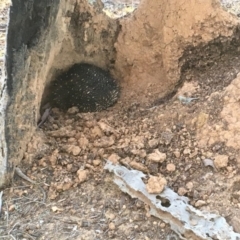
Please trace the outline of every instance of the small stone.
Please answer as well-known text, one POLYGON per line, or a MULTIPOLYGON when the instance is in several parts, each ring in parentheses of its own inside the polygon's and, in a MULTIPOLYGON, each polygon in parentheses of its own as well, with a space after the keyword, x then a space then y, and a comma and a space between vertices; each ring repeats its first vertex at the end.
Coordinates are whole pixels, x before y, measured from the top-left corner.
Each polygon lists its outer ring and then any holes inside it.
POLYGON ((191 182, 189 182, 186 184, 186 188, 191 191, 193 188, 193 183, 191 182))
POLYGON ((98 137, 102 137, 103 136, 103 132, 102 131, 98 126, 94 126, 92 130, 91 129, 92 135, 94 138, 98 137))
POLYGON ((110 220, 113 220, 115 217, 116 216, 112 213, 107 211, 105 214, 105 217, 110 220))
POLYGON ((161 223, 160 226, 160 228, 165 228, 166 226, 166 224, 165 223, 161 223))
POLYGON ((178 194, 181 196, 183 196, 188 192, 185 188, 181 187, 178 189, 178 194))
POLYGON ((119 162, 120 158, 117 154, 114 153, 112 154, 108 157, 108 160, 115 164, 117 164, 119 162))
POLYGON ((158 146, 159 142, 157 139, 151 139, 148 143, 150 148, 156 148, 158 146))
POLYGON ((202 200, 198 200, 197 202, 196 200, 195 207, 200 207, 206 205, 206 202, 202 200))
POLYGON ((115 142, 114 138, 112 137, 104 137, 106 136, 103 137, 100 139, 94 141, 93 145, 96 147, 104 148, 112 146, 115 142))
POLYGON ((76 139, 72 137, 68 139, 68 143, 72 144, 73 143, 77 140, 76 139))
POLYGON ((77 146, 73 145, 67 145, 65 148, 67 152, 73 154, 75 156, 79 155, 80 151, 81 153, 81 148, 77 146))
POLYGON ((191 153, 191 150, 189 148, 185 148, 187 149, 184 149, 183 154, 186 155, 191 153))
POLYGON ((101 164, 101 160, 97 159, 95 160, 93 160, 93 165, 95 166, 99 166, 101 164))
POLYGON ((230 219, 231 224, 233 227, 235 232, 240 233, 240 220, 238 216, 233 216, 231 220, 230 219))
POLYGON ((65 191, 71 188, 73 184, 72 182, 67 182, 69 183, 64 183, 62 188, 63 190, 64 191, 65 191))
POLYGON ((168 166, 166 167, 167 171, 172 172, 174 172, 176 170, 176 166, 173 164, 171 163, 166 165, 168 166))
POLYGON ((81 147, 81 149, 85 150, 87 147, 89 143, 88 139, 84 136, 80 138, 79 138, 78 142, 80 147, 81 147))
POLYGON ((49 157, 49 161, 50 161, 52 166, 55 166, 57 162, 58 154, 59 153, 58 149, 55 149, 49 157))
POLYGON ((73 146, 72 149, 72 154, 75 156, 79 155, 80 151, 81 153, 81 148, 77 146, 73 146))
POLYGON ((163 153, 161 152, 157 149, 155 149, 153 153, 149 154, 147 158, 148 158, 149 161, 158 162, 162 163, 166 158, 166 153, 163 153))
POLYGON ((176 158, 180 158, 181 154, 180 155, 180 151, 176 150, 175 152, 174 150, 174 154, 176 158))
POLYGON ((110 230, 114 230, 115 229, 115 225, 112 221, 110 224, 109 222, 109 228, 110 230))
POLYGON ((143 164, 135 161, 131 161, 130 164, 130 166, 134 169, 144 172, 147 172, 147 167, 143 164))
POLYGON ((81 183, 87 180, 89 172, 88 170, 83 170, 79 169, 77 172, 78 177, 79 181, 79 183, 81 183))
POLYGON ((232 166, 228 166, 227 169, 228 172, 233 172, 233 167, 232 166))
POLYGON ((15 210, 15 205, 10 205, 8 209, 9 212, 11 212, 15 210))
POLYGON ((196 125, 197 129, 199 129, 203 127, 207 121, 209 117, 209 115, 203 112, 200 112, 200 113, 197 119, 196 125))
POLYGON ((228 156, 226 155, 219 155, 215 156, 215 158, 214 163, 216 168, 222 168, 227 167, 228 163, 228 156))
POLYGON ((106 123, 102 121, 100 121, 99 120, 98 125, 103 132, 107 134, 114 133, 115 133, 115 129, 106 123))
POLYGON ((152 194, 157 194, 161 193, 164 189, 167 183, 166 179, 165 178, 161 176, 157 177, 155 176, 151 176, 148 181, 147 185, 146 186, 148 192, 152 194))
POLYGON ((136 155, 142 158, 145 158, 147 154, 146 155, 146 151, 143 149, 134 149, 130 152, 133 153, 135 155, 136 155))
POLYGON ((71 107, 73 108, 69 108, 67 112, 67 113, 71 114, 75 114, 79 112, 79 109, 76 107, 71 107))

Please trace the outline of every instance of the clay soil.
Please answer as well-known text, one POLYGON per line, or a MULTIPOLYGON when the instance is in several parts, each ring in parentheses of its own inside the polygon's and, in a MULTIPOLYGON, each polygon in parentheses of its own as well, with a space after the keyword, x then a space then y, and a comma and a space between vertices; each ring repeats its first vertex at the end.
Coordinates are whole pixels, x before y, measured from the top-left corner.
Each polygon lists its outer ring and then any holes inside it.
POLYGON ((200 81, 186 83, 183 88, 179 90, 179 94, 185 92, 184 88, 198 99, 186 105, 182 103, 175 97, 161 105, 151 106, 142 106, 136 103, 128 103, 119 101, 117 105, 106 111, 94 113, 79 113, 77 108, 70 108, 67 113, 62 113, 57 109, 53 109, 50 118, 37 132, 29 144, 25 157, 19 167, 28 177, 38 184, 33 184, 23 179, 16 174, 12 186, 3 191, 3 203, 0 221, 0 234, 2 239, 157 239, 178 239, 170 229, 168 225, 159 219, 149 216, 148 207, 144 203, 125 194, 113 183, 113 176, 103 169, 106 159, 129 168, 133 168, 155 176, 162 175, 166 178, 168 186, 180 194, 188 197, 192 205, 200 209, 218 213, 225 217, 231 225, 236 225, 236 232, 238 226, 236 216, 239 216, 239 180, 237 176, 239 172, 238 151, 219 141, 210 146, 199 146, 198 128, 200 123, 206 121, 210 126, 221 120, 221 111, 224 105, 221 93, 226 89, 224 81, 219 84, 209 83, 209 89, 214 89, 217 85, 219 90, 212 93, 202 90, 200 81), (227 156, 228 160, 225 166, 217 168, 204 163, 206 158, 214 161, 215 156, 227 156), (166 154, 166 160, 161 163, 150 161, 149 156, 157 150, 166 154), (205 120, 201 117, 203 112, 210 117, 205 120))
POLYGON ((240 232, 239 226, 240 206, 239 150, 238 146, 231 146, 222 138, 210 142, 208 136, 214 132, 204 133, 207 127, 211 129, 219 125, 219 132, 229 130, 229 136, 233 138, 237 135, 228 128, 228 122, 225 118, 223 111, 226 107, 227 96, 231 95, 231 85, 235 86, 238 82, 232 82, 240 70, 240 60, 228 55, 219 65, 203 70, 193 70, 188 77, 191 81, 185 83, 174 97, 160 105, 154 105, 152 101, 142 105, 136 102, 126 102, 123 98, 113 107, 105 111, 94 113, 80 113, 77 108, 72 108, 66 113, 53 109, 48 121, 37 130, 35 136, 31 139, 19 169, 31 179, 35 184, 25 180, 16 173, 13 181, 12 186, 3 190, 1 214, 0 219, 0 239, 77 239, 81 240, 114 239, 135 239, 140 240, 179 239, 162 220, 149 215, 147 205, 140 201, 122 192, 113 182, 113 175, 104 170, 106 160, 156 176, 163 175, 167 181, 168 186, 180 194, 188 197, 192 205, 199 209, 217 213, 225 217, 229 224, 233 226, 235 231, 240 232), (151 154, 158 152, 166 154, 166 158, 163 162, 151 161, 151 154), (199 98, 188 104, 182 103, 176 96, 184 95, 199 98))

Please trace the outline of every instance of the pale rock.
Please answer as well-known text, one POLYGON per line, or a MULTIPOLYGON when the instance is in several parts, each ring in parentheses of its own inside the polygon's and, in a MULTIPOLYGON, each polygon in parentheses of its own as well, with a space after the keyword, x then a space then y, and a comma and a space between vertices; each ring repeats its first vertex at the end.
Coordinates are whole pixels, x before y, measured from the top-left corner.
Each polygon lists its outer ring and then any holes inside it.
POLYGON ((132 168, 143 172, 147 172, 148 171, 147 167, 143 164, 135 161, 131 161, 129 165, 131 166, 129 167, 133 167, 132 168))
POLYGON ((99 166, 100 165, 102 161, 98 159, 94 159, 96 160, 93 160, 93 165, 95 166, 99 166))
POLYGON ((186 184, 186 188, 191 191, 193 188, 193 183, 191 182, 189 182, 186 184))
POLYGON ((112 146, 115 142, 115 139, 113 137, 109 137, 103 136, 102 138, 95 141, 94 141, 93 145, 96 147, 104 148, 112 146))
POLYGON ((110 230, 114 230, 115 228, 115 224, 112 222, 109 223, 109 228, 110 230))
POLYGON ((176 150, 175 152, 174 150, 174 154, 176 158, 180 158, 181 154, 180 155, 180 151, 176 150))
POLYGON ((199 129, 203 127, 206 123, 209 117, 209 115, 203 112, 200 112, 197 119, 196 125, 197 129, 199 129))
POLYGON ((107 210, 104 215, 105 215, 106 218, 110 220, 112 220, 116 217, 114 213, 113 213, 109 210, 107 210))
POLYGON ((72 130, 72 127, 70 126, 66 126, 54 131, 48 131, 48 134, 53 137, 74 137, 76 134, 76 130, 72 130))
POLYGON ((87 170, 83 170, 79 169, 77 172, 78 178, 79 181, 77 182, 81 183, 87 180, 89 173, 89 171, 87 170))
POLYGON ((170 163, 169 164, 168 163, 166 167, 167 171, 172 172, 174 172, 176 170, 176 166, 174 164, 170 163))
POLYGON ((145 158, 146 156, 147 155, 145 150, 143 149, 134 149, 130 152, 137 156, 142 157, 140 158, 145 158))
POLYGON ((188 192, 185 188, 181 187, 178 189, 178 194, 181 196, 183 196, 188 192))
POLYGON ((151 176, 148 181, 147 186, 146 184, 147 191, 151 194, 157 194, 161 193, 164 189, 167 183, 166 179, 164 177, 160 176, 156 177, 157 176, 151 176))
POLYGON ((108 158, 108 160, 115 164, 119 163, 120 157, 116 154, 115 153, 111 154, 108 158))
POLYGON ((79 155, 81 151, 81 148, 78 146, 73 145, 69 145, 66 147, 66 151, 69 153, 73 154, 75 156, 79 155))
POLYGON ((103 136, 103 132, 102 131, 98 126, 94 126, 91 130, 92 135, 94 138, 98 137, 102 137, 103 136))
POLYGON ((72 107, 68 109, 67 113, 71 114, 75 114, 79 112, 79 109, 76 107, 72 107))
POLYGON ((153 153, 149 154, 147 158, 148 158, 149 161, 158 162, 162 163, 166 158, 166 153, 163 153, 161 152, 157 149, 155 149, 153 153))
POLYGON ((99 121, 98 124, 98 125, 103 132, 107 134, 111 133, 115 133, 116 132, 115 129, 103 121, 99 121))
POLYGON ((158 146, 159 142, 157 139, 153 139, 149 140, 148 144, 150 148, 156 148, 158 146))
POLYGON ((141 149, 145 147, 144 141, 145 143, 145 138, 142 136, 134 136, 136 137, 132 137, 131 141, 133 145, 136 149, 141 149))
POLYGON ((228 158, 230 158, 226 155, 219 155, 215 156, 214 164, 216 168, 219 168, 217 169, 227 167, 228 163, 228 158))
POLYGON ((192 151, 188 148, 185 148, 183 152, 184 155, 190 154, 191 152, 192 151))
POLYGON ((202 200, 197 200, 199 201, 196 201, 195 205, 194 203, 195 207, 200 207, 206 205, 206 202, 202 200))
POLYGON ((87 147, 89 143, 88 139, 84 136, 80 137, 82 138, 79 138, 78 142, 80 147, 81 147, 81 149, 85 150, 87 147))
POLYGON ((56 165, 59 151, 57 150, 59 149, 55 149, 52 153, 49 158, 49 162, 50 161, 52 166, 56 165))

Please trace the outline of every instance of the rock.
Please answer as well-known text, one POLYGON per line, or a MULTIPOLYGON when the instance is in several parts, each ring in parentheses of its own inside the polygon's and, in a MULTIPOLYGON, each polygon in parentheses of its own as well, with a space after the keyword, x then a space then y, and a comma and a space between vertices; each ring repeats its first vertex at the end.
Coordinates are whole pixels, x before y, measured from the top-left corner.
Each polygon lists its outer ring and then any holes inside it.
POLYGON ((198 116, 196 124, 196 128, 199 129, 203 127, 207 121, 209 116, 209 115, 203 112, 200 112, 200 114, 198 116))
POLYGON ((155 176, 151 176, 148 181, 147 186, 146 184, 147 191, 151 194, 157 194, 161 193, 164 189, 167 183, 166 179, 165 178, 161 176, 157 177, 155 176))
POLYGON ((91 128, 92 135, 95 139, 97 137, 102 137, 103 136, 103 132, 102 131, 98 126, 94 126, 92 130, 91 128))
POLYGON ((184 155, 187 155, 191 153, 191 150, 189 148, 185 148, 183 152, 184 155))
POLYGON ((148 143, 149 147, 152 148, 156 148, 158 146, 159 142, 157 139, 151 139, 148 143))
POLYGON ((65 150, 69 153, 73 154, 75 156, 79 155, 81 151, 81 148, 79 146, 71 145, 67 145, 66 147, 65 145, 65 150))
POLYGON ((145 138, 142 136, 135 136, 137 137, 132 137, 131 142, 133 144, 134 148, 139 149, 141 149, 145 147, 144 141, 145 143, 145 138))
POLYGON ((110 230, 114 230, 115 228, 115 224, 112 222, 109 223, 109 228, 110 230))
POLYGON ((198 200, 197 202, 196 200, 195 207, 199 207, 203 206, 207 204, 206 202, 202 200, 198 200))
POLYGON ((89 173, 89 171, 87 170, 83 170, 79 169, 77 172, 78 180, 79 183, 81 183, 87 180, 89 173))
POLYGON ((58 149, 55 149, 49 157, 49 161, 50 161, 52 166, 56 165, 57 161, 58 153, 58 149))
POLYGON ((93 161, 93 165, 95 166, 99 166, 100 165, 102 161, 98 159, 94 160, 93 161))
POLYGON ((72 130, 71 127, 67 126, 68 127, 63 127, 57 130, 51 131, 48 132, 49 135, 53 137, 74 137, 76 134, 76 130, 72 130))
POLYGON ((110 220, 112 220, 116 217, 114 213, 113 213, 109 210, 107 210, 104 215, 105 215, 106 218, 110 220))
POLYGON ((143 164, 135 161, 131 161, 129 165, 134 169, 144 172, 147 172, 148 171, 147 167, 143 164))
POLYGON ((146 156, 147 155, 145 150, 143 149, 134 149, 130 152, 137 156, 142 157, 140 158, 145 158, 146 156))
POLYGON ((72 107, 68 109, 67 113, 70 114, 75 114, 79 112, 79 109, 76 107, 72 107))
POLYGON ((235 217, 232 217, 231 221, 230 219, 231 224, 233 227, 235 232, 240 233, 240 220, 238 216, 233 216, 235 217))
POLYGON ((117 154, 113 153, 115 154, 111 154, 108 158, 108 160, 115 164, 117 164, 119 162, 120 158, 117 154))
POLYGON ((181 187, 178 189, 178 194, 181 196, 183 196, 188 192, 185 188, 181 187))
POLYGON ((215 167, 219 169, 220 168, 222 168, 227 167, 228 163, 228 156, 226 155, 218 155, 214 157, 216 158, 215 159, 214 161, 215 167))
POLYGON ((87 147, 89 143, 88 139, 84 136, 80 137, 82 138, 79 138, 78 142, 80 147, 81 147, 82 150, 85 150, 87 147))
POLYGON ((180 158, 181 154, 179 150, 177 150, 173 152, 176 158, 180 158))
POLYGON ((95 141, 94 142, 93 144, 95 147, 104 148, 112 146, 115 142, 114 138, 112 137, 107 137, 106 136, 102 137, 102 138, 95 141))
POLYGON ((171 163, 166 165, 168 166, 166 167, 167 171, 172 172, 174 172, 176 170, 176 166, 173 164, 171 163))
POLYGON ((100 121, 97 123, 100 128, 103 132, 107 134, 114 133, 117 131, 112 127, 103 121, 100 121))
POLYGON ((154 152, 148 155, 147 158, 149 161, 158 162, 162 163, 166 158, 166 154, 161 152, 157 149, 155 149, 154 152))
POLYGON ((188 182, 186 185, 186 187, 190 192, 193 188, 193 183, 192 182, 188 182))

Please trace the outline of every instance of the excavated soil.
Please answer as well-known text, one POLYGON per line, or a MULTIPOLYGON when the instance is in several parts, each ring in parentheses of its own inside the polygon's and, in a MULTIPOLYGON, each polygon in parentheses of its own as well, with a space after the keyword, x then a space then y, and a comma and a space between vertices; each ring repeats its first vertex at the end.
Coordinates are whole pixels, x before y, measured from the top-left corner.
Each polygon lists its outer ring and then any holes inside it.
MULTIPOLYGON (((229 105, 224 105, 227 95, 235 97, 240 88, 240 77, 232 82, 227 88, 223 86, 221 91, 208 92, 204 95, 199 82, 188 82, 179 90, 179 94, 183 94, 187 91, 190 96, 199 96, 200 98, 186 105, 182 103, 175 97, 161 105, 150 108, 119 101, 117 105, 106 111, 94 113, 79 113, 77 108, 70 108, 66 114, 54 108, 48 121, 37 132, 29 144, 20 168, 24 173, 37 183, 37 186, 22 179, 16 175, 12 187, 4 190, 0 230, 0 234, 8 239, 12 236, 16 239, 155 239, 177 239, 168 226, 159 219, 149 216, 147 207, 144 203, 121 192, 113 182, 112 175, 103 169, 106 159, 119 164, 157 176, 161 174, 166 178, 168 186, 180 194, 188 197, 192 205, 198 208, 217 213, 225 217, 229 223, 235 227, 235 231, 239 231, 238 217, 240 213, 239 208, 239 150, 237 146, 227 146, 226 141, 217 138, 215 142, 199 146, 202 139, 209 137, 210 131, 203 135, 207 127, 213 128, 226 121, 222 111, 229 105), (151 154, 159 152, 167 154, 164 162, 151 161, 151 154)), ((232 132, 228 129, 231 139, 238 135, 236 131, 232 132)), ((236 108, 240 111, 239 104, 236 108)), ((228 123, 223 127, 228 128, 228 123)), ((228 120, 232 116, 228 114, 228 120)))
POLYGON ((115 106, 105 111, 94 113, 80 113, 77 108, 70 108, 66 114, 57 109, 53 109, 48 121, 37 130, 35 136, 31 139, 25 156, 18 168, 37 184, 26 181, 16 174, 12 186, 3 191, 0 221, 0 239, 77 239, 81 240, 114 239, 136 239, 141 240, 178 239, 169 226, 159 219, 149 216, 148 207, 144 203, 121 192, 113 182, 113 176, 103 169, 107 159, 115 163, 156 176, 163 175, 167 181, 167 185, 179 194, 186 196, 190 199, 190 203, 197 208, 222 215, 236 232, 240 232, 239 223, 240 209, 240 179, 239 175, 240 159, 240 152, 238 119, 240 115, 239 97, 240 93, 240 76, 236 77, 240 71, 239 58, 227 57, 217 68, 212 67, 194 70, 188 73, 191 77, 183 86, 174 97, 160 105, 131 103, 120 100, 115 106), (186 105, 177 99, 179 95, 199 98, 186 105), (163 162, 153 161, 153 155, 166 154, 166 158, 163 162))

